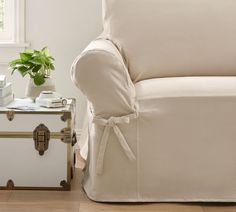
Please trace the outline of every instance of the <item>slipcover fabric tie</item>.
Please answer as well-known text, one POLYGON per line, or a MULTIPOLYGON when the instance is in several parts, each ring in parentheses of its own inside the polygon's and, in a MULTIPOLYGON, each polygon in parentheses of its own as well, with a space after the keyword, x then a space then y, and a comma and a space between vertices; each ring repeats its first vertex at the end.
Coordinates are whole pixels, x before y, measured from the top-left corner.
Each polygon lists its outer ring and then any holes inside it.
POLYGON ((134 154, 128 144, 126 140, 121 131, 117 125, 120 124, 128 124, 130 123, 130 119, 134 118, 138 118, 136 113, 133 113, 128 115, 120 117, 110 117, 109 119, 105 119, 100 117, 94 117, 93 122, 98 125, 105 126, 101 140, 97 160, 97 168, 96 170, 97 174, 102 174, 103 170, 103 166, 105 153, 108 140, 111 128, 112 128, 114 132, 118 139, 118 140, 126 155, 131 161, 135 160, 136 158, 134 154))

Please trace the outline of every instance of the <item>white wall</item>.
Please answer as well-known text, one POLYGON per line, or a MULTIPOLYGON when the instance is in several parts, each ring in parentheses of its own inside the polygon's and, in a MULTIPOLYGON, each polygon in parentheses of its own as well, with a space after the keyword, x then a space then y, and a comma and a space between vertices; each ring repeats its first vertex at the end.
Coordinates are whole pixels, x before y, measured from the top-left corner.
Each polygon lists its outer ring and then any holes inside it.
MULTIPOLYGON (((82 124, 82 118, 85 105, 85 102, 83 97, 79 91, 72 83, 70 77, 70 67, 74 59, 92 39, 96 38, 102 30, 101 0, 26 0, 26 41, 30 43, 32 48, 41 48, 45 46, 48 46, 51 53, 55 58, 56 71, 52 74, 54 79, 59 93, 69 97, 77 97, 78 118, 78 127, 81 128, 82 124)), ((24 80, 17 74, 12 77, 11 78, 8 73, 8 77, 14 84, 14 91, 17 97, 24 96, 24 93, 27 79, 24 80)), ((6 67, 0 69, 2 72, 7 73, 6 67)))

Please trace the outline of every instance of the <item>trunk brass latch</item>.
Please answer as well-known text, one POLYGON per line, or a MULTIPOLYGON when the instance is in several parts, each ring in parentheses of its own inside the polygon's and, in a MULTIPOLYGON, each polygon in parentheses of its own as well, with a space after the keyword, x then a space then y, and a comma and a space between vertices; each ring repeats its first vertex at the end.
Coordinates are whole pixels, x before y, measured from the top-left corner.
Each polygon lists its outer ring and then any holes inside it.
POLYGON ((40 156, 44 155, 44 152, 48 149, 50 137, 50 132, 48 128, 43 124, 40 124, 40 125, 36 127, 33 133, 33 137, 35 144, 35 148, 39 153, 40 156))
POLYGON ((14 119, 15 113, 13 110, 9 110, 11 111, 7 111, 6 116, 7 114, 7 118, 10 122, 11 121, 14 119))

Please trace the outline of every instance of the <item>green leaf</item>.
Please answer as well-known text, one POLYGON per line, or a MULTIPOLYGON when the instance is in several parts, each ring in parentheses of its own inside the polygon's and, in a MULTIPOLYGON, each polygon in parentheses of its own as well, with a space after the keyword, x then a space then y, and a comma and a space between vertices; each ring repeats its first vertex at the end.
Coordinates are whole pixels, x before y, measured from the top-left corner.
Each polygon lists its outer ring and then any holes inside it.
POLYGON ((29 61, 25 63, 25 67, 26 65, 30 71, 35 65, 35 64, 29 61))
POLYGON ((9 63, 10 67, 11 66, 22 63, 22 60, 21 59, 17 59, 15 60, 14 60, 10 62, 9 63))
POLYGON ((35 65, 33 69, 32 67, 32 72, 36 73, 37 72, 42 68, 42 65, 36 65, 36 67, 35 65))
POLYGON ((31 62, 38 65, 42 64, 42 62, 40 58, 36 57, 33 58, 29 61, 31 62))
POLYGON ((45 47, 41 50, 44 55, 49 56, 50 55, 49 52, 48 47, 45 47))
POLYGON ((28 53, 22 52, 24 53, 20 53, 20 57, 22 61, 27 61, 31 59, 32 57, 32 55, 28 53))
POLYGON ((28 68, 24 66, 19 67, 17 68, 20 73, 23 77, 28 73, 28 68))
POLYGON ((35 49, 32 56, 34 57, 34 58, 39 56, 40 55, 40 51, 36 50, 35 49))
POLYGON ((51 70, 55 70, 55 66, 51 63, 52 64, 49 64, 50 71, 51 70))
POLYGON ((48 51, 48 47, 43 47, 41 51, 43 52, 48 51))
POLYGON ((12 76, 14 73, 17 69, 18 68, 13 68, 11 74, 12 76))
POLYGON ((45 81, 44 76, 39 74, 36 74, 33 79, 34 79, 34 82, 36 86, 38 86, 42 85, 45 81))
POLYGON ((26 72, 22 73, 23 78, 24 77, 28 74, 29 74, 29 73, 28 69, 26 72))

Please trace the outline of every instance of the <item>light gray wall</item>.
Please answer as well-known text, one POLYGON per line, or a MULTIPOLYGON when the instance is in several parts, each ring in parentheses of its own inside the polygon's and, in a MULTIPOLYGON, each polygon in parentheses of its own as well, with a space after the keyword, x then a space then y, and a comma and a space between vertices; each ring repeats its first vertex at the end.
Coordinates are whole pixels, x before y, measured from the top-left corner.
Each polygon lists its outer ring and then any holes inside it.
POLYGON ((101 0, 34 0, 26 0, 26 41, 30 42, 33 48, 40 48, 44 46, 48 46, 56 61, 56 70, 53 75, 57 88, 58 92, 66 96, 73 97, 77 97, 78 123, 78 127, 81 128, 85 104, 84 98, 79 91, 71 82, 70 75, 70 66, 75 58, 86 46, 89 42, 101 33, 102 27, 101 0))
MULTIPOLYGON (((48 46, 51 53, 55 58, 56 71, 52 74, 57 87, 57 91, 63 95, 69 97, 77 97, 78 123, 78 127, 81 129, 85 104, 84 98, 76 87, 72 83, 70 77, 70 66, 75 58, 86 46, 90 41, 98 36, 102 30, 101 0, 26 0, 26 41, 30 43, 32 48, 41 48, 45 46, 48 46)), ((27 80, 24 80, 17 74, 9 78, 14 84, 14 91, 17 96, 24 96, 25 88, 27 80)))

